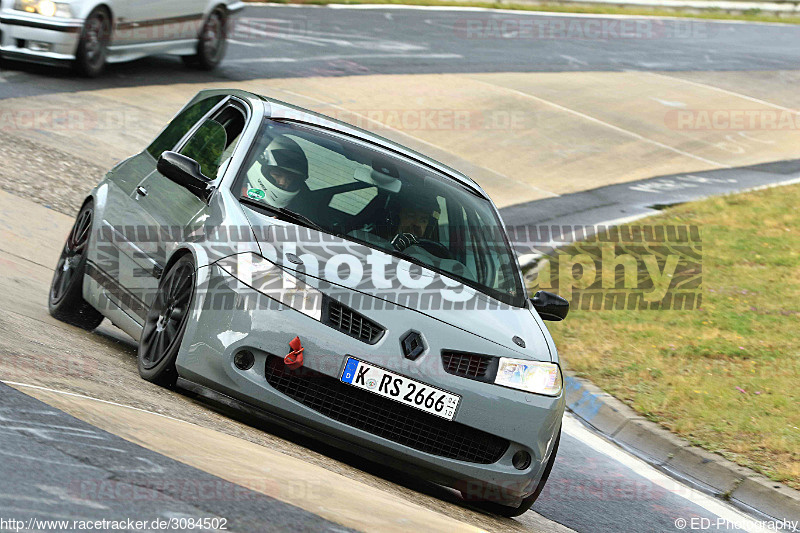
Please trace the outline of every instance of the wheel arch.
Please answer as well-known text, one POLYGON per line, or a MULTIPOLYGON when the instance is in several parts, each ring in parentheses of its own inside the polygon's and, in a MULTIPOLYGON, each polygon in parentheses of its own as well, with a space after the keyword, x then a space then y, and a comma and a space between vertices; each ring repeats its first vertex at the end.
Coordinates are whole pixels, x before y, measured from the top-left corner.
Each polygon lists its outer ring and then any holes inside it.
POLYGON ((113 9, 109 3, 105 2, 97 2, 95 3, 89 2, 82 8, 82 12, 78 14, 78 17, 84 20, 84 25, 86 20, 92 12, 98 9, 102 9, 106 11, 110 19, 112 28, 112 36, 114 29, 115 25, 115 21, 114 19, 115 13, 113 9))
POLYGON ((185 242, 176 245, 169 254, 167 261, 163 267, 162 276, 182 257, 188 254, 192 256, 194 263, 196 275, 196 287, 200 287, 205 282, 208 275, 208 268, 204 268, 210 264, 208 254, 205 248, 195 243, 185 242))
POLYGON ((74 13, 73 16, 84 20, 88 18, 89 14, 98 7, 102 7, 106 9, 109 15, 113 17, 114 13, 109 3, 106 2, 109 0, 93 0, 95 1, 81 3, 80 10, 78 13, 74 13))
POLYGON ((214 12, 219 11, 223 14, 223 32, 226 37, 230 33, 228 25, 231 19, 231 13, 228 9, 227 4, 220 2, 215 3, 210 3, 211 6, 205 14, 201 25, 200 30, 202 32, 207 20, 214 12))

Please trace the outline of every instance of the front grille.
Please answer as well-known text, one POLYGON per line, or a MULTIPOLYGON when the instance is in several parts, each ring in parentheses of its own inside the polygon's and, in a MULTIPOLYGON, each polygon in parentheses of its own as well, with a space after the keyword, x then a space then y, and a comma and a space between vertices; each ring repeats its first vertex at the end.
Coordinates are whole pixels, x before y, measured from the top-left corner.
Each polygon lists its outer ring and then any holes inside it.
POLYGON ((443 364, 445 371, 451 374, 471 379, 482 381, 493 381, 497 372, 498 358, 491 356, 462 352, 449 351, 443 351, 441 355, 443 364))
POLYGON ((381 338, 385 331, 385 329, 357 312, 330 298, 326 298, 326 304, 323 310, 323 322, 341 331, 350 336, 370 344, 374 344, 381 338))
POLYGON ((278 391, 329 418, 420 451, 435 455, 467 462, 489 464, 498 461, 509 447, 509 441, 491 434, 455 422, 449 421, 398 402, 343 383, 337 379, 307 368, 301 368, 295 371, 289 370, 280 357, 270 356, 267 361, 265 374, 268 382, 278 391))

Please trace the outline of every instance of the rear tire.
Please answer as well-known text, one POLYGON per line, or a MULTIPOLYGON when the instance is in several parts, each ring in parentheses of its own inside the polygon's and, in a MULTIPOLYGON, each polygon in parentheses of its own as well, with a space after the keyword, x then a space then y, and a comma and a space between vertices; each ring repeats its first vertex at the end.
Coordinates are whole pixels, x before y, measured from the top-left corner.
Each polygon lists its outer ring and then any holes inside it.
POLYGON ((162 277, 153 303, 147 314, 144 327, 139 341, 138 354, 138 369, 141 377, 146 380, 168 388, 174 386, 178 377, 175 362, 179 351, 194 298, 196 273, 193 259, 190 253, 180 257, 162 277))
POLYGON ((88 202, 80 211, 68 236, 55 270, 48 298, 48 311, 55 318, 70 324, 90 331, 96 328, 103 320, 103 315, 83 299, 83 281, 87 262, 87 258, 93 224, 93 202, 88 202))
POLYGON ((507 506, 494 502, 483 502, 478 506, 483 510, 506 517, 511 518, 519 516, 527 512, 539 497, 548 479, 555 461, 560 442, 561 430, 559 430, 552 452, 544 471, 541 479, 534 492, 522 500, 518 506, 507 506))
POLYGON ((85 77, 94 78, 100 75, 104 69, 106 61, 107 48, 111 32, 111 18, 109 12, 101 7, 97 7, 89 14, 82 30, 74 64, 75 70, 85 77))
POLYGON ((183 62, 187 65, 201 70, 210 71, 217 67, 224 57, 227 49, 227 20, 225 12, 222 9, 218 8, 213 10, 205 21, 198 37, 197 54, 189 56, 182 56, 183 62))

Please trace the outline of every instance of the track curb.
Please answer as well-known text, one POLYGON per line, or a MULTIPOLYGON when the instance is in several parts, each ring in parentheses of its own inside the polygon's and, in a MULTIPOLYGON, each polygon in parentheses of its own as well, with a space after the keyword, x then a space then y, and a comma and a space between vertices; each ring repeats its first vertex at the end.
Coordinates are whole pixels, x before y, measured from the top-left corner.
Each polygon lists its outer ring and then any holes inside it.
POLYGON ((620 401, 585 379, 577 377, 572 372, 564 371, 565 392, 567 408, 580 420, 600 433, 605 437, 657 468, 692 484, 697 488, 746 510, 754 510, 779 520, 800 521, 800 492, 712 453, 691 444, 655 423, 645 419, 620 401))

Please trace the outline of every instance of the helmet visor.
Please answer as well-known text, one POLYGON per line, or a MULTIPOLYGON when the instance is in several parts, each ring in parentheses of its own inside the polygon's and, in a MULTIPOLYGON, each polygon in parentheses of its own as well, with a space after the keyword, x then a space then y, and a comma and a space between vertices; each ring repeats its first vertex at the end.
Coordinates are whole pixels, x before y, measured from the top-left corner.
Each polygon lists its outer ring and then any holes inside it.
POLYGON ((289 192, 298 192, 304 179, 304 176, 280 166, 271 165, 262 166, 262 173, 267 180, 279 189, 289 192))

